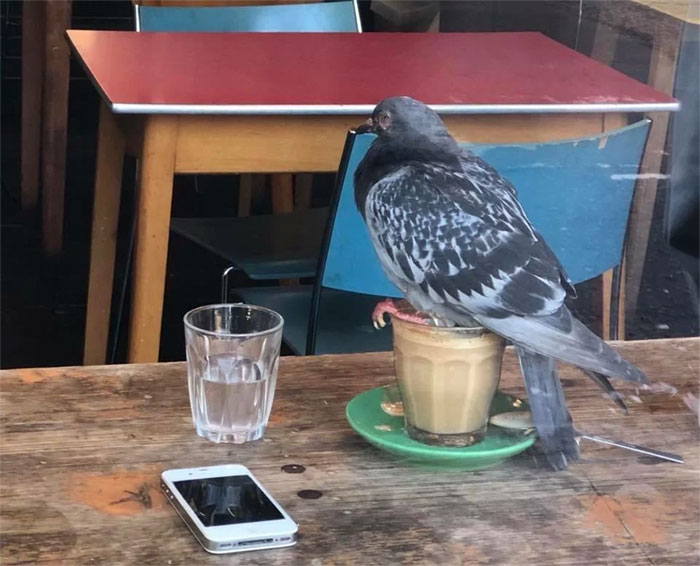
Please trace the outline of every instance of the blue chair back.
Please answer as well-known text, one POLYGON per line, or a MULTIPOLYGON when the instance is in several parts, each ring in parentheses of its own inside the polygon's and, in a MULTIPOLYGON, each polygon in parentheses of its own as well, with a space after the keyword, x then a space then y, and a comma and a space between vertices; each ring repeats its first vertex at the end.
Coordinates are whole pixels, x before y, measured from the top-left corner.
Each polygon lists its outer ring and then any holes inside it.
POLYGON ((324 2, 300 4, 251 6, 208 6, 188 7, 166 6, 136 6, 136 31, 172 32, 361 32, 359 14, 355 0, 345 0, 337 2, 324 2))
MULTIPOLYGON (((574 283, 595 277, 621 263, 628 217, 637 173, 646 141, 650 122, 645 120, 621 129, 585 138, 544 143, 491 145, 485 144, 460 144, 485 159, 515 186, 524 209, 534 226, 547 241, 574 283)), ((362 219, 355 206, 353 191, 353 177, 355 170, 374 139, 372 134, 358 135, 350 132, 339 173, 336 209, 331 208, 325 255, 321 260, 319 275, 321 287, 387 297, 401 297, 400 291, 388 281, 379 264, 362 219)))

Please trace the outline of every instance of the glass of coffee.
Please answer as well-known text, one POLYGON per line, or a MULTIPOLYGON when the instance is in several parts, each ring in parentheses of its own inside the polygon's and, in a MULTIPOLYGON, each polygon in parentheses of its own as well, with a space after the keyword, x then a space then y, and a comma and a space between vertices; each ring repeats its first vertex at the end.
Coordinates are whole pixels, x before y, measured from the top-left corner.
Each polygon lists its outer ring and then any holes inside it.
POLYGON ((468 327, 440 327, 411 322, 392 317, 395 369, 403 405, 406 432, 412 438, 426 444, 448 446, 470 446, 483 440, 486 431, 491 403, 498 386, 505 341, 499 336, 480 326, 468 327))

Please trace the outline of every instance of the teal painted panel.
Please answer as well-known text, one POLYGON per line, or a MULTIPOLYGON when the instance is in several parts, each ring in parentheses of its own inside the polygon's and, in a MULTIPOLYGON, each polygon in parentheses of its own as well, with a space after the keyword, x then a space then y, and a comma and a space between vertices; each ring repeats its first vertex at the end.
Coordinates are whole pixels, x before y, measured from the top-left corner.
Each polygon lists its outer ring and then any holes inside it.
POLYGON ((561 143, 467 146, 493 166, 517 188, 519 198, 528 217, 553 250, 574 284, 589 279, 619 264, 621 260, 626 228, 636 178, 648 131, 648 122, 641 122, 610 134, 561 143))
POLYGON ((322 285, 331 288, 388 297, 402 297, 401 293, 385 276, 377 259, 363 220, 356 208, 354 199, 353 180, 354 172, 375 138, 373 134, 356 135, 342 185, 324 271, 322 285))
MULTIPOLYGON (((627 221, 637 173, 649 128, 649 121, 642 121, 610 133, 578 139, 546 143, 490 145, 478 144, 461 144, 483 158, 515 185, 526 213, 537 230, 543 235, 573 281, 577 283, 595 276, 620 263, 627 221)), ((332 288, 390 297, 401 296, 400 292, 386 279, 377 260, 363 222, 354 204, 352 175, 374 138, 373 134, 356 135, 341 193, 324 272, 323 285, 332 288)))
POLYGON ((160 32, 358 32, 353 3, 349 1, 339 2, 259 6, 191 7, 171 7, 145 6, 139 7, 140 30, 160 32))

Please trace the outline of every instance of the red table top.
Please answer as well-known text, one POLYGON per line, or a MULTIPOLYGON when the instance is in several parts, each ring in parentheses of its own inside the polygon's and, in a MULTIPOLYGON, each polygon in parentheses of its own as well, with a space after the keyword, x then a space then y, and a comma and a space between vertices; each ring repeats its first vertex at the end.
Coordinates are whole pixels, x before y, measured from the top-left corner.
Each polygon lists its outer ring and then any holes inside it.
POLYGON ((677 110, 676 100, 535 32, 426 34, 388 33, 152 33, 70 30, 68 40, 101 93, 115 112, 238 114, 275 113, 346 114, 367 113, 385 96, 408 95, 423 101, 442 113, 577 112, 601 112, 677 110))

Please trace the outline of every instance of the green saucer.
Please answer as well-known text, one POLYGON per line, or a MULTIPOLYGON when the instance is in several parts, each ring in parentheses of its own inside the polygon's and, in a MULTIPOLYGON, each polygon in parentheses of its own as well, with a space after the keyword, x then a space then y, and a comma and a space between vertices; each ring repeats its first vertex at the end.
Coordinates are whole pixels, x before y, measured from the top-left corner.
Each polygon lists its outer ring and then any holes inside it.
MULTIPOLYGON (((489 424, 484 441, 469 447, 445 447, 426 445, 410 438, 404 433, 404 420, 402 416, 392 416, 385 413, 380 406, 383 396, 383 388, 379 387, 364 392, 353 398, 346 407, 346 417, 350 425, 357 433, 374 446, 392 454, 413 462, 441 466, 457 467, 471 471, 492 467, 530 447, 536 440, 536 434, 508 430, 489 424)), ((529 411, 529 406, 524 402, 513 404, 516 398, 497 391, 491 404, 490 415, 515 411, 529 411)))

